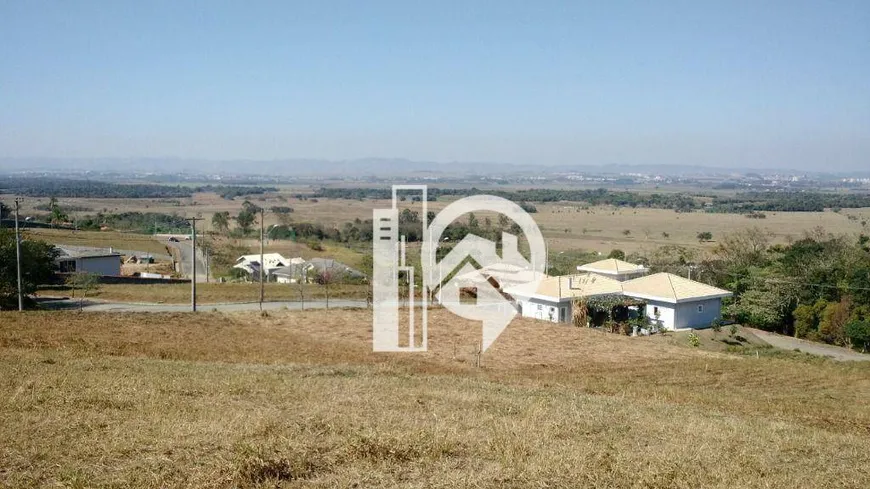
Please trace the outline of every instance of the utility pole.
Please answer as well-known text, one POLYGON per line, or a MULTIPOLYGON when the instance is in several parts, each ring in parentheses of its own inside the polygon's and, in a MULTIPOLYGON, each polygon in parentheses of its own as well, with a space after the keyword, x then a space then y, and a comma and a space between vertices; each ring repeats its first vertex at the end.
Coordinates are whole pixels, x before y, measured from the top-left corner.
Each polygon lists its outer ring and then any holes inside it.
POLYGON ((192 312, 196 312, 196 238, 196 221, 203 219, 194 217, 192 218, 187 218, 191 224, 191 264, 192 268, 191 283, 191 304, 192 312))
POLYGON ((260 268, 259 279, 260 283, 259 302, 260 310, 262 311, 264 299, 264 276, 265 272, 264 253, 264 209, 260 207, 260 268))
POLYGON ((19 227, 19 210, 21 199, 17 197, 14 202, 15 204, 15 229, 16 251, 17 281, 18 303, 19 311, 23 311, 23 296, 21 276, 21 243, 19 227))

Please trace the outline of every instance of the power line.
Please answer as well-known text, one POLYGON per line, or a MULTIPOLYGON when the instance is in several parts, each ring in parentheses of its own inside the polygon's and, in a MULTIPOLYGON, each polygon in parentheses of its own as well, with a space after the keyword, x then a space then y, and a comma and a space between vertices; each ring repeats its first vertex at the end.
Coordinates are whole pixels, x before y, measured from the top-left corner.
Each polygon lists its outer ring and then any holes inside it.
POLYGON ((195 222, 199 220, 204 220, 201 218, 194 217, 190 218, 186 218, 186 220, 190 221, 191 227, 191 264, 192 268, 191 283, 191 308, 192 312, 196 312, 197 308, 196 301, 196 227, 195 222))
POLYGON ((259 306, 261 311, 262 311, 264 299, 264 275, 265 271, 264 254, 264 208, 260 207, 260 267, 259 280, 260 284, 259 299, 259 306))
POLYGON ((15 230, 16 252, 17 283, 18 305, 19 311, 23 311, 23 295, 21 273, 21 243, 19 227, 19 210, 21 199, 17 197, 14 201, 15 205, 15 230))

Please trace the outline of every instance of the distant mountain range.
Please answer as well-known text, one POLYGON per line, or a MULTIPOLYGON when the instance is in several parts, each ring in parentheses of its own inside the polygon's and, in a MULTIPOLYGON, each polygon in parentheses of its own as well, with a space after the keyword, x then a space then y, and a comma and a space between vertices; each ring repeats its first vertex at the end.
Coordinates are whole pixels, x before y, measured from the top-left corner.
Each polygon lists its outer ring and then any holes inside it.
POLYGON ((723 168, 683 165, 557 165, 511 164, 492 162, 438 162, 416 161, 398 158, 365 158, 337 161, 318 159, 246 160, 219 160, 168 158, 20 158, 2 157, 0 161, 0 173, 27 171, 34 172, 116 172, 124 174, 174 174, 181 173, 227 175, 262 175, 286 177, 358 177, 373 176, 382 177, 415 175, 500 176, 526 174, 584 173, 601 175, 635 173, 651 175, 694 177, 731 175, 747 173, 828 176, 870 177, 870 171, 833 173, 779 169, 723 168))

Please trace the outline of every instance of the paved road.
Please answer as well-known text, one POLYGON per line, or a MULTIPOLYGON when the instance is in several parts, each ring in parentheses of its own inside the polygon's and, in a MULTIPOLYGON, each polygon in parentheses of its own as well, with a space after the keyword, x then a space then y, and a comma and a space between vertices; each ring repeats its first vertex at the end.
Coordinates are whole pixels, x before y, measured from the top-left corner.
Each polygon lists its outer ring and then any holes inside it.
MULTIPOLYGON (((191 310, 190 304, 123 303, 85 300, 83 310, 95 312, 186 312, 191 310)), ((327 305, 325 301, 307 301, 303 303, 296 301, 273 301, 263 303, 263 310, 290 309, 294 310, 307 309, 324 309, 327 305)), ((254 311, 259 310, 261 305, 257 302, 249 303, 197 304, 198 311, 219 311, 223 312, 254 311)), ((79 309, 79 301, 72 299, 40 300, 41 307, 56 310, 79 309)), ((368 304, 363 300, 352 300, 337 299, 329 301, 329 308, 365 308, 368 304)))
POLYGON ((841 361, 870 361, 870 354, 862 354, 849 349, 836 346, 817 343, 752 328, 745 328, 757 337, 774 347, 786 350, 797 350, 816 355, 828 357, 841 361))
MULTIPOLYGON (((156 239, 170 247, 174 248, 178 251, 179 261, 181 268, 180 272, 185 278, 190 278, 192 274, 192 265, 191 261, 192 249, 192 242, 183 240, 176 242, 172 242, 167 238, 160 237, 156 239)), ((206 282, 208 281, 206 265, 201 252, 198 252, 196 258, 197 283, 206 282)))

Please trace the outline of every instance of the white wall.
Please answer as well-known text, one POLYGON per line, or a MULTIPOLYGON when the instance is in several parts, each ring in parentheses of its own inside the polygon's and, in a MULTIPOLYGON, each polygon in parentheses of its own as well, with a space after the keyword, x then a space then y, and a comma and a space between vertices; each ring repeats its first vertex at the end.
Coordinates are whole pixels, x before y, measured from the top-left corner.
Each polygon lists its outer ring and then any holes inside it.
POLYGON ((554 322, 559 322, 559 308, 565 308, 565 322, 571 323, 571 305, 569 301, 561 302, 550 301, 534 298, 525 298, 517 297, 517 304, 521 307, 522 313, 522 317, 526 317, 554 322))
POLYGON ((645 314, 651 323, 655 323, 655 311, 657 307, 660 315, 659 322, 665 328, 671 330, 675 329, 675 321, 676 317, 675 310, 675 304, 655 301, 649 301, 646 305, 645 314))

